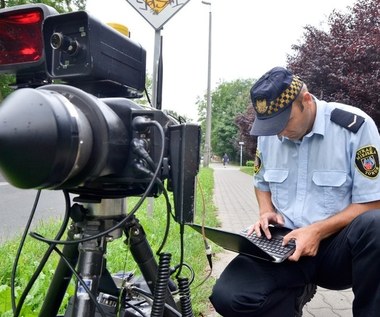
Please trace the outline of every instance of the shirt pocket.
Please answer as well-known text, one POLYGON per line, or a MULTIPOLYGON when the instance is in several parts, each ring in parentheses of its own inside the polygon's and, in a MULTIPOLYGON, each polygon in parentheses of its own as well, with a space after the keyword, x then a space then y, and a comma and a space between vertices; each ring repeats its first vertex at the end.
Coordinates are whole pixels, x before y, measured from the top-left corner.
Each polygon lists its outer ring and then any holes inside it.
POLYGON ((326 215, 332 215, 340 211, 341 202, 345 199, 346 190, 345 189, 345 185, 347 178, 346 171, 315 171, 313 174, 312 179, 314 186, 315 195, 314 198, 316 200, 316 204, 320 209, 320 211, 326 215))
POLYGON ((287 182, 289 171, 284 169, 266 169, 263 176, 265 181, 268 182, 270 189, 273 204, 278 210, 282 210, 288 207, 289 201, 289 188, 287 182))

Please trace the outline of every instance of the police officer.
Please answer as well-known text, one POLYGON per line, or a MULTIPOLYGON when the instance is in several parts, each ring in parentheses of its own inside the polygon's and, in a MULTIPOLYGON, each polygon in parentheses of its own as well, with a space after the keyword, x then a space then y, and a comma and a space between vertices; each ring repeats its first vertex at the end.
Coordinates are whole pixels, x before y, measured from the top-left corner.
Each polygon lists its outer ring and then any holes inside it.
POLYGON ((293 239, 296 243, 296 250, 287 261, 277 264, 259 260, 240 254, 229 264, 216 282, 210 299, 218 313, 224 316, 261 316, 284 317, 302 316, 302 307, 315 294, 315 285, 330 289, 340 290, 352 287, 355 297, 352 314, 356 317, 376 317, 380 311, 380 197, 379 155, 380 137, 374 121, 360 109, 338 103, 329 103, 319 100, 309 92, 305 84, 296 76, 284 68, 277 67, 264 74, 251 88, 251 97, 256 116, 250 134, 259 136, 255 164, 254 186, 259 208, 260 217, 250 230, 271 239, 268 225, 284 226, 293 229, 284 239, 284 245, 293 239))

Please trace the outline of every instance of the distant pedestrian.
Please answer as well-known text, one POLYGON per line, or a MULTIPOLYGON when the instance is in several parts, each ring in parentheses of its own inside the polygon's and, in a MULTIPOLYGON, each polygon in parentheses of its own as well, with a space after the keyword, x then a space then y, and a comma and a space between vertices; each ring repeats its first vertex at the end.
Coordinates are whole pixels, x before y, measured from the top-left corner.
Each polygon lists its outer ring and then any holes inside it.
POLYGON ((222 160, 223 158, 223 164, 225 168, 226 166, 229 162, 229 158, 226 152, 225 155, 224 153, 222 160))

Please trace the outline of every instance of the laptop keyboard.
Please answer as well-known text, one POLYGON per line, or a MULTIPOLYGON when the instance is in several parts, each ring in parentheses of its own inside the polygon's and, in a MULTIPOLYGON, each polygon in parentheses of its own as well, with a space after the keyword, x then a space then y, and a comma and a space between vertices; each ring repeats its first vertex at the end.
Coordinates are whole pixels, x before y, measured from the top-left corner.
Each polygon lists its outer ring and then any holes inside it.
POLYGON ((248 235, 247 234, 248 229, 246 229, 241 232, 245 236, 251 241, 258 246, 263 250, 269 253, 274 254, 280 256, 282 256, 287 253, 294 248, 295 242, 291 241, 285 246, 282 245, 282 239, 280 239, 272 237, 271 239, 267 239, 265 235, 258 237, 254 231, 252 234, 248 235))

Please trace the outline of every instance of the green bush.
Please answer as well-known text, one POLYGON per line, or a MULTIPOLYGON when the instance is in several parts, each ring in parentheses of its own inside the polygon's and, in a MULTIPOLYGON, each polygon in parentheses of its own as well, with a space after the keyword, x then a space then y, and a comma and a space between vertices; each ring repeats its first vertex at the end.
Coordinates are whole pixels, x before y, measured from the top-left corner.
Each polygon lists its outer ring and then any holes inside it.
POLYGON ((254 161, 252 160, 247 160, 246 162, 246 166, 249 167, 253 167, 254 165, 254 161))

